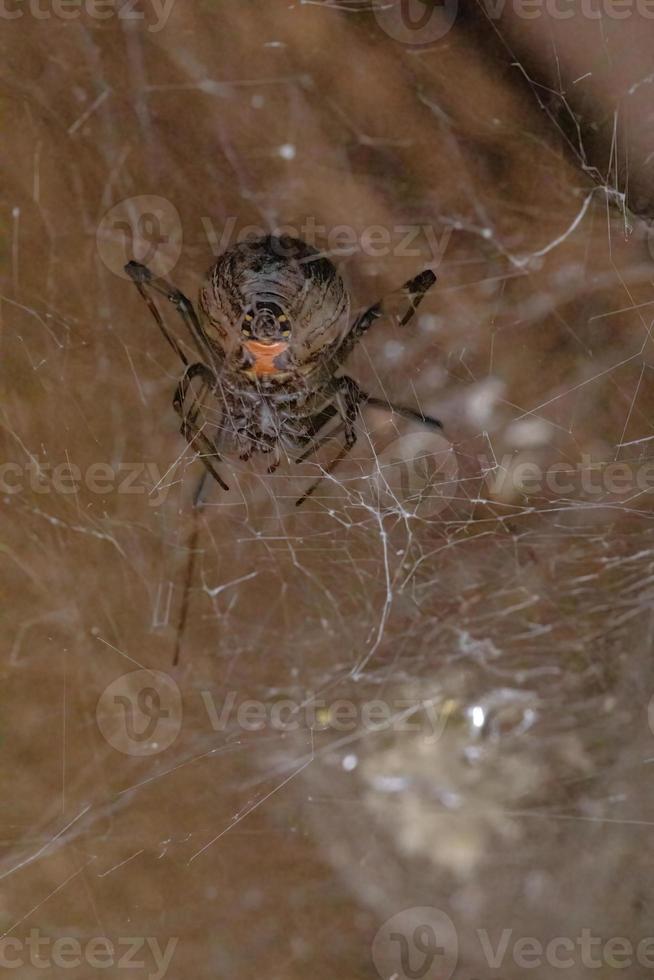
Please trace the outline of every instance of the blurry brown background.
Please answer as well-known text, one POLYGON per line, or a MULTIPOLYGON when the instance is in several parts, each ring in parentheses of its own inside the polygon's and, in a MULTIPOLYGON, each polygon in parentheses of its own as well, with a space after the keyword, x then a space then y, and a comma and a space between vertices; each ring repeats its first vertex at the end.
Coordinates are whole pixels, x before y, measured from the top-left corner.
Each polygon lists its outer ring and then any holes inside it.
MULTIPOLYGON (((2 16, 2 392, 0 441, 6 482, 21 491, 2 494, 1 806, 0 931, 24 944, 32 929, 49 938, 177 941, 166 977, 367 978, 404 975, 391 939, 385 954, 373 939, 385 920, 406 908, 434 907, 450 917, 458 936, 458 978, 523 976, 509 949, 500 975, 485 961, 477 930, 520 937, 627 937, 634 945, 652 934, 651 762, 652 492, 634 482, 650 459, 652 261, 647 224, 651 201, 652 22, 635 9, 620 21, 606 2, 602 16, 524 18, 520 5, 437 8, 423 30, 394 37, 394 5, 227 0, 111 8, 52 7, 7 3, 2 16), (326 232, 347 225, 358 243, 373 225, 387 230, 392 245, 378 256, 354 246, 334 256, 360 308, 427 265, 438 265, 439 282, 406 332, 381 323, 347 366, 369 388, 442 418, 456 474, 429 520, 386 519, 355 505, 344 481, 296 513, 284 470, 272 481, 243 471, 230 497, 210 487, 203 510, 180 668, 171 669, 199 466, 179 435, 170 400, 180 368, 132 286, 120 273, 133 234, 154 243, 150 262, 194 298, 225 229, 300 227, 310 218, 326 232), (518 463, 603 469, 615 461, 629 464, 621 487, 516 490, 510 474, 518 463), (413 731, 338 730, 333 721, 335 700, 413 704, 413 731), (286 699, 298 706, 299 726, 248 731, 233 711, 220 731, 206 709, 257 700, 268 713, 286 699), (62 492, 54 467, 137 468, 136 494, 117 486, 62 492), (129 719, 157 730, 150 741, 128 740, 129 719), (409 256, 401 246, 404 225, 419 228, 409 256)), ((12 947, 23 977, 157 976, 153 957, 141 949, 140 968, 31 965, 27 946, 12 947)), ((576 955, 572 976, 599 975, 576 955)), ((537 977, 561 976, 561 969, 543 964, 537 977)), ((620 975, 646 975, 634 960, 620 975)), ((367 414, 363 428, 390 424, 367 414)))

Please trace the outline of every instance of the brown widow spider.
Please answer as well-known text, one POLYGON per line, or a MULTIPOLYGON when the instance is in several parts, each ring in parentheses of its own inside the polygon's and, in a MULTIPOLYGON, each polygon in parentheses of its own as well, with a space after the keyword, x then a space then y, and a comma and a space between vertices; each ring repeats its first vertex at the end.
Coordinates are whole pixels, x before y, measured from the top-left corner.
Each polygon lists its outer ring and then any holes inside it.
MULTIPOLYGON (((173 405, 182 420, 181 432, 203 461, 206 471, 225 490, 230 489, 215 465, 225 455, 237 455, 245 461, 255 452, 273 455, 269 474, 279 466, 282 451, 302 463, 335 434, 322 432, 336 416, 345 438, 341 449, 295 504, 301 505, 356 444, 355 422, 363 404, 379 407, 433 429, 443 428, 439 420, 364 392, 354 379, 339 373, 346 358, 376 320, 393 314, 401 326, 408 324, 437 276, 427 269, 349 322, 349 297, 344 282, 332 262, 298 238, 270 236, 237 244, 223 254, 209 271, 199 295, 201 319, 190 301, 165 279, 156 279, 146 266, 131 260, 125 267, 165 337, 187 369, 174 394, 173 405), (168 330, 149 290, 163 295, 180 313, 197 356, 190 360, 179 342, 168 330), (202 401, 208 392, 217 399, 220 414, 215 437, 206 432, 207 420, 202 418, 202 401), (200 386, 188 396, 195 382, 200 386)), ((193 570, 191 561, 187 574, 187 596, 193 570)), ((198 506, 204 477, 193 501, 198 506)), ((180 630, 186 618, 186 605, 182 607, 180 630)))
POLYGON ((148 305, 163 334, 187 368, 174 396, 173 405, 182 420, 181 432, 196 451, 212 476, 225 491, 229 488, 211 460, 221 460, 221 454, 236 454, 245 461, 255 452, 274 454, 268 473, 279 467, 281 448, 288 453, 300 452, 295 461, 300 463, 317 450, 324 440, 316 437, 337 414, 344 432, 344 447, 297 502, 297 506, 313 494, 322 479, 332 472, 357 441, 354 424, 363 403, 383 408, 431 428, 443 428, 439 420, 365 393, 351 377, 337 374, 344 361, 377 318, 394 313, 403 327, 410 321, 436 277, 430 269, 424 271, 357 317, 348 326, 349 298, 341 276, 329 260, 297 238, 269 236, 256 241, 240 243, 222 255, 209 272, 200 294, 201 321, 189 300, 166 280, 156 280, 145 266, 132 261, 125 268, 148 305), (146 286, 165 296, 179 310, 201 360, 190 363, 178 341, 170 334, 146 286), (198 418, 203 388, 215 395, 223 408, 216 439, 209 438, 198 418), (198 378, 202 387, 186 406, 191 384, 198 378))

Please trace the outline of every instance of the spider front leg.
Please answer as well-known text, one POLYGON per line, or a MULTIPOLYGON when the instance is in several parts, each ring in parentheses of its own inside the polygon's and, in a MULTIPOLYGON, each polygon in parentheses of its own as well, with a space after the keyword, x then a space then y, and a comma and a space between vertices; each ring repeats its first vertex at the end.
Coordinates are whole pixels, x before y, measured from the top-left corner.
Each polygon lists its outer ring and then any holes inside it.
POLYGON ((173 407, 182 420, 181 433, 195 450, 211 475, 224 490, 228 491, 229 487, 219 474, 211 462, 211 458, 221 459, 215 445, 202 431, 203 427, 198 425, 198 419, 200 412, 201 394, 208 389, 215 390, 217 383, 217 379, 211 370, 205 365, 201 363, 195 363, 188 367, 176 390, 173 401, 173 407), (196 377, 201 377, 203 384, 199 391, 194 397, 189 409, 185 411, 185 403, 190 385, 196 377))
POLYGON ((163 321, 161 314, 148 291, 149 288, 162 295, 173 304, 180 314, 196 349, 202 358, 209 354, 205 337, 193 304, 180 290, 164 279, 157 280, 149 269, 144 265, 135 261, 130 261, 125 267, 125 271, 133 281, 142 297, 148 306, 164 337, 186 366, 189 362, 176 339, 170 334, 163 321))
POLYGON ((414 315, 427 292, 434 284, 437 278, 433 271, 427 269, 422 272, 388 295, 367 310, 356 319, 335 354, 334 361, 336 366, 341 365, 359 341, 377 319, 390 315, 395 317, 401 326, 407 325, 414 315))

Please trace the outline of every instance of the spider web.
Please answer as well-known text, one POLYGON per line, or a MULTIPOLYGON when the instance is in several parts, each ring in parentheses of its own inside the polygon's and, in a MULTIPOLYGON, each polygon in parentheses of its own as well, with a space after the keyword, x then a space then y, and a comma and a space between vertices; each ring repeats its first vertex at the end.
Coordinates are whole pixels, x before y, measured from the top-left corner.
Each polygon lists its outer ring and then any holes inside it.
MULTIPOLYGON (((0 935, 25 942, 32 928, 53 940, 144 939, 137 975, 157 976, 151 941, 175 941, 168 976, 375 977, 382 922, 407 908, 436 907, 455 924, 461 978, 490 971, 479 935, 512 930, 502 975, 523 975, 511 952, 518 937, 628 937, 634 946, 649 936, 651 892, 645 854, 650 831, 652 524, 651 276, 648 21, 519 16, 519 5, 481 3, 446 20, 452 4, 439 6, 424 44, 393 38, 393 3, 227 3, 173 5, 165 18, 144 2, 140 21, 123 16, 37 19, 30 11, 3 30, 4 147, 2 332, 3 684, 0 718, 5 767, 0 935), (407 327, 388 319, 375 325, 344 367, 369 393, 442 420, 442 435, 371 406, 362 411, 353 453, 300 509, 294 503, 337 451, 342 433, 299 467, 291 458, 270 476, 266 458, 221 463, 229 494, 210 484, 192 508, 202 465, 180 436, 171 398, 182 369, 121 268, 131 250, 195 300, 205 271, 225 247, 253 229, 296 232, 329 255, 347 281, 354 310, 366 308, 428 266, 439 280, 407 327), (179 667, 171 665, 185 603, 179 667)), ((54 976, 89 976, 89 962, 50 966, 54 976)), ((161 303, 168 328, 184 336, 174 309, 161 303)), ((23 976, 43 975, 22 945, 23 976)), ((218 422, 218 406, 205 402, 207 431, 218 422)), ((577 956, 575 977, 593 971, 577 956)))

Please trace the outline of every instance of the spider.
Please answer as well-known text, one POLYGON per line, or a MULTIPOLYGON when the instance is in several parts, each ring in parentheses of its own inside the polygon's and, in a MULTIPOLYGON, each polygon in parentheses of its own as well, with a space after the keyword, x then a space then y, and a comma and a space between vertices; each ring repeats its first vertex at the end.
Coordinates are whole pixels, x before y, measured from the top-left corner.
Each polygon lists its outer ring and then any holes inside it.
POLYGON ((342 447, 296 504, 301 505, 351 450, 356 441, 355 421, 363 404, 382 408, 433 429, 443 428, 439 420, 364 392, 355 380, 340 371, 345 360, 377 318, 394 314, 402 327, 410 321, 437 276, 427 269, 349 322, 349 297, 342 278, 331 261, 301 240, 287 236, 270 236, 237 244, 224 253, 211 268, 199 293, 200 318, 189 300, 165 279, 156 279, 147 267, 132 260, 125 267, 164 335, 186 368, 172 403, 181 420, 181 432, 201 458, 207 470, 224 491, 230 489, 216 466, 224 456, 237 454, 244 461, 256 452, 272 455, 269 474, 279 466, 282 450, 302 463, 335 433, 323 431, 334 417, 345 434, 342 447), (150 291, 163 295, 180 312, 198 357, 191 362, 178 341, 168 330, 150 291), (215 438, 208 435, 200 406, 207 391, 216 397, 221 412, 215 438))

